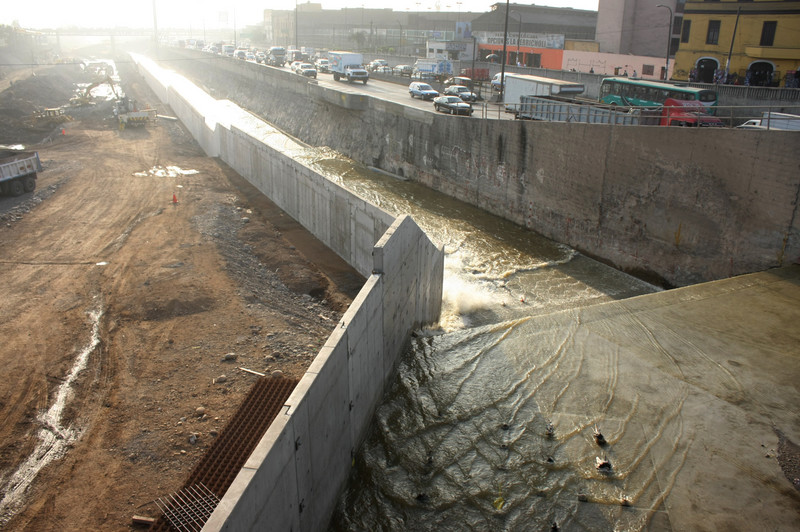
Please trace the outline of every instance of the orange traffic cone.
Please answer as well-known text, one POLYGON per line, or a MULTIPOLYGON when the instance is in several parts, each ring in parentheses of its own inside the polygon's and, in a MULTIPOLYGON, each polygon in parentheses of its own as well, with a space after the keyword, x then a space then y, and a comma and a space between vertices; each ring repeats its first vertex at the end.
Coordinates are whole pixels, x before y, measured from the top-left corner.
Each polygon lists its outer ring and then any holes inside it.
POLYGON ((177 198, 175 194, 173 194, 173 196, 172 200, 173 204, 177 204, 178 203, 177 198))
POLYGON ((63 127, 61 130, 61 135, 64 136, 65 134, 65 130, 63 127))

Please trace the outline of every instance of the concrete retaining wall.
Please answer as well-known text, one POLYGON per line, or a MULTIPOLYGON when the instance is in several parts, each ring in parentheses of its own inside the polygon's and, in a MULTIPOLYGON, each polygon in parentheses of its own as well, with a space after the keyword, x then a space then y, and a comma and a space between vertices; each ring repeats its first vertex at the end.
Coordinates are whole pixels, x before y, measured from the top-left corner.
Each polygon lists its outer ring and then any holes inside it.
POLYGON ((412 329, 437 320, 441 309, 443 256, 409 216, 396 219, 331 182, 296 160, 306 148, 230 102, 214 100, 190 83, 141 56, 134 56, 140 71, 154 91, 163 98, 209 154, 216 154, 366 277, 366 283, 266 433, 203 530, 320 530, 326 527, 350 470, 353 456, 365 434, 412 329))
MULTIPOLYGON (((289 72, 189 51, 163 51, 163 61, 214 88, 220 96, 229 97, 310 144, 328 146, 370 166, 400 174, 510 220, 620 268, 676 287, 785 265, 800 258, 800 175, 796 153, 800 140, 798 132, 717 130, 471 119, 441 115, 365 96, 367 107, 359 112, 319 96, 321 87, 289 72), (190 56, 195 60, 169 62, 170 55, 190 56)), ((343 82, 341 90, 351 91, 343 82)))

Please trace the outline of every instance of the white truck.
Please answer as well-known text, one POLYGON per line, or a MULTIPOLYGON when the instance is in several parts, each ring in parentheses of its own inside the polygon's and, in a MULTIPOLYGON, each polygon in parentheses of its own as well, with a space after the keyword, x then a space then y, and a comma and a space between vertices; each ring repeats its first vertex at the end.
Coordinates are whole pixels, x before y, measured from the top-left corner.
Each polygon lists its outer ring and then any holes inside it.
POLYGON ((330 70, 333 74, 334 81, 345 79, 351 83, 357 81, 361 81, 366 85, 369 79, 369 74, 363 65, 363 55, 358 53, 339 51, 329 51, 328 55, 330 70))
POLYGON ((448 60, 430 59, 418 59, 414 65, 414 72, 420 74, 420 78, 422 79, 439 76, 452 75, 453 71, 452 63, 448 60))
POLYGON ((736 127, 742 129, 754 129, 773 130, 796 131, 800 131, 800 115, 773 112, 769 111, 764 111, 761 119, 751 119, 736 127))
POLYGON ((573 97, 583 93, 585 89, 583 84, 556 79, 547 78, 536 76, 512 73, 505 73, 504 104, 506 112, 510 112, 516 114, 519 110, 522 96, 549 97, 555 96, 568 97, 573 97))
POLYGON ((40 163, 38 152, 28 152, 0 151, 0 192, 5 195, 16 196, 35 190, 36 184, 37 172, 43 171, 40 163))

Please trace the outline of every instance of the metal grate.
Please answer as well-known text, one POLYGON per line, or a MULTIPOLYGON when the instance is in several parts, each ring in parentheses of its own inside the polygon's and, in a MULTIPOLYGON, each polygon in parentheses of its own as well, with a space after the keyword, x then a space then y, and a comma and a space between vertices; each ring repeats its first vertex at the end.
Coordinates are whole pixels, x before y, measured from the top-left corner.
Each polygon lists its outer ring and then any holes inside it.
MULTIPOLYGON (((294 379, 280 378, 260 378, 255 382, 248 395, 229 423, 193 470, 180 493, 185 492, 189 487, 202 486, 207 492, 218 495, 217 501, 223 496, 270 425, 278 414, 299 381, 294 379)), ((162 514, 150 528, 150 532, 167 532, 173 530, 200 530, 211 514, 210 511, 200 523, 198 528, 180 528, 159 504, 162 514)))
POLYGON ((219 498, 201 483, 186 487, 174 494, 155 500, 156 504, 173 529, 179 531, 186 531, 199 532, 213 512, 219 502, 219 498))

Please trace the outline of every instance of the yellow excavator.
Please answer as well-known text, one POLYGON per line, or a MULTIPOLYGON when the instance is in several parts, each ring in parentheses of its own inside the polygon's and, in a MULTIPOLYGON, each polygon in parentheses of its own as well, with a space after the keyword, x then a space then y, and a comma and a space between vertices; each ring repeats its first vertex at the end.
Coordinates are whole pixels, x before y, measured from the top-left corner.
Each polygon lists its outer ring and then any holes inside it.
POLYGON ((78 106, 89 105, 93 103, 93 98, 91 92, 94 88, 105 83, 108 83, 116 99, 119 100, 119 96, 116 89, 114 82, 110 76, 106 76, 90 84, 70 99, 70 106, 78 106))

